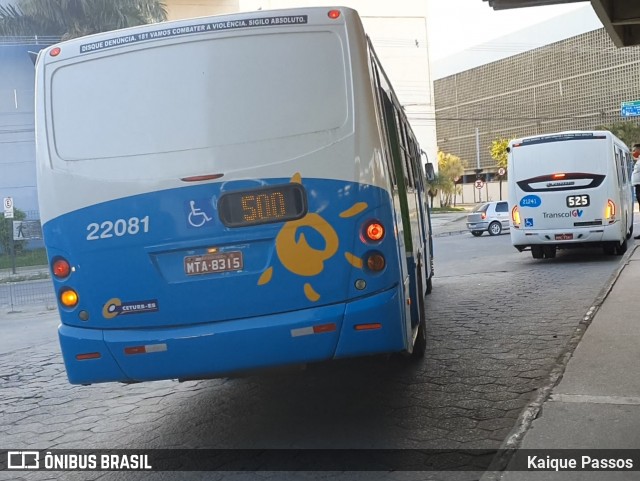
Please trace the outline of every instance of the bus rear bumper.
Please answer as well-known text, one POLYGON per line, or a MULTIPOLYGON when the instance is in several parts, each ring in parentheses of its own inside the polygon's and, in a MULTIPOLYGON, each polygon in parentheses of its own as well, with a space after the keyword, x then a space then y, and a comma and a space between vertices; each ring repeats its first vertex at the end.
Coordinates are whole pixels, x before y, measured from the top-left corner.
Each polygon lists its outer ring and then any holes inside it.
POLYGON ((64 325, 59 326, 59 337, 69 381, 73 384, 88 384, 113 381, 134 382, 167 379, 198 379, 220 377, 244 371, 315 362, 339 358, 401 351, 407 348, 405 331, 399 319, 401 305, 397 287, 350 303, 345 303, 268 316, 182 327, 143 330, 135 329, 105 330, 81 328, 64 325), (355 329, 366 324, 368 329, 355 329))
POLYGON ((558 248, 587 245, 591 244, 596 245, 606 242, 622 241, 625 237, 622 233, 622 228, 620 222, 615 223, 607 226, 599 226, 591 228, 577 228, 534 230, 526 230, 511 228, 510 233, 513 246, 527 247, 534 245, 556 245, 558 248))

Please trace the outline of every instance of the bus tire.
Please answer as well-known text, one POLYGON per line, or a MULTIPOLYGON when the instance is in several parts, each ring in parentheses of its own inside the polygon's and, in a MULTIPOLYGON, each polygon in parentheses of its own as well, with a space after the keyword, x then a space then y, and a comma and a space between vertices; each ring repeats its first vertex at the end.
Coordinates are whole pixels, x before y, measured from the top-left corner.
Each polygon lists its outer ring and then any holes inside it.
POLYGON ((426 291, 425 291, 427 295, 431 293, 433 288, 432 282, 432 278, 431 277, 427 280, 426 285, 426 291))
POLYGON ((603 245, 603 253, 606 255, 614 255, 616 252, 616 247, 615 243, 609 242, 608 242, 603 245))
POLYGON ((471 231, 471 232, 473 236, 478 237, 482 235, 483 233, 483 231, 471 231))
POLYGON ((543 251, 544 257, 548 259, 555 258, 556 256, 556 246, 554 245, 546 245, 544 246, 543 247, 543 251))
POLYGON ((489 225, 488 230, 489 234, 492 236, 500 235, 502 231, 502 226, 500 222, 493 222, 489 225))
POLYGON ((531 246, 531 253, 533 258, 536 259, 542 259, 544 254, 543 250, 543 246, 539 245, 535 245, 531 246))
MULTIPOLYGON (((418 330, 412 351, 409 357, 412 360, 418 360, 424 357, 426 350, 427 337, 426 330, 425 301, 424 296, 424 292, 422 283, 421 268, 417 269, 418 279, 418 286, 417 290, 419 298, 418 301, 418 309, 419 321, 418 330)), ((431 279, 429 279, 428 284, 431 279)))
POLYGON ((627 250, 627 239, 625 238, 622 243, 615 247, 615 254, 619 256, 623 255, 627 250))

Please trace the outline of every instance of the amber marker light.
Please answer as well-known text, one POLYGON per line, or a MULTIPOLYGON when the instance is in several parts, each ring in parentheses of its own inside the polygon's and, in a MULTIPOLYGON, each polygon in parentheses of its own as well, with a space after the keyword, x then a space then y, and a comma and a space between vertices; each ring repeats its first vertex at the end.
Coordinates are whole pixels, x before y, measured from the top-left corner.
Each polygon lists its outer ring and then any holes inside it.
POLYGON ((552 175, 552 178, 556 180, 565 178, 566 176, 566 174, 564 173, 557 173, 552 175))
POLYGON ((60 301, 64 307, 73 308, 78 304, 79 299, 78 295, 74 290, 69 288, 64 288, 60 293, 60 301))
POLYGON ((616 206, 614 202, 610 199, 607 201, 607 205, 605 211, 605 218, 609 220, 611 220, 615 218, 616 214, 616 206))
POLYGON ((516 228, 519 228, 521 222, 519 210, 517 206, 512 207, 511 215, 513 223, 516 228))
POLYGON ((53 261, 52 266, 52 271, 55 277, 60 279, 68 277, 71 272, 71 267, 69 263, 66 259, 62 258, 58 258, 53 261))

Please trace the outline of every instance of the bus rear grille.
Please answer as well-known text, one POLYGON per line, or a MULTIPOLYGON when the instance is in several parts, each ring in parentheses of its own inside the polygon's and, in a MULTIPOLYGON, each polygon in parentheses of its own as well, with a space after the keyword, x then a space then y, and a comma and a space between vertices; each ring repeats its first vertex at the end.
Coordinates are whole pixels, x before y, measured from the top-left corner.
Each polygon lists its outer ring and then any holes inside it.
POLYGON ((575 222, 574 225, 575 227, 590 226, 598 226, 602 225, 602 221, 600 220, 595 220, 597 221, 579 222, 575 222))

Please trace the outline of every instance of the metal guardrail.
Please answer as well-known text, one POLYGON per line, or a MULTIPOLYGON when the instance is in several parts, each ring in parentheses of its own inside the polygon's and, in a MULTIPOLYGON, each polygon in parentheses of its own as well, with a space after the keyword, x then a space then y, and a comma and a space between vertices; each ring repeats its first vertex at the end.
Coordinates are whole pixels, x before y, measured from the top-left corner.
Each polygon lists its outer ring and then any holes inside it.
POLYGON ((31 307, 35 307, 47 309, 56 309, 56 299, 54 290, 50 279, 41 279, 37 280, 0 283, 0 310, 8 312, 14 312, 22 308, 31 307))
MULTIPOLYGON (((10 312, 30 307, 52 309, 56 308, 56 297, 47 264, 42 266, 19 267, 14 271, 11 267, 0 269, 0 311, 10 312)), ((0 252, 0 260, 3 266, 9 264, 7 255, 0 252)), ((39 261, 41 256, 34 256, 39 261)))

